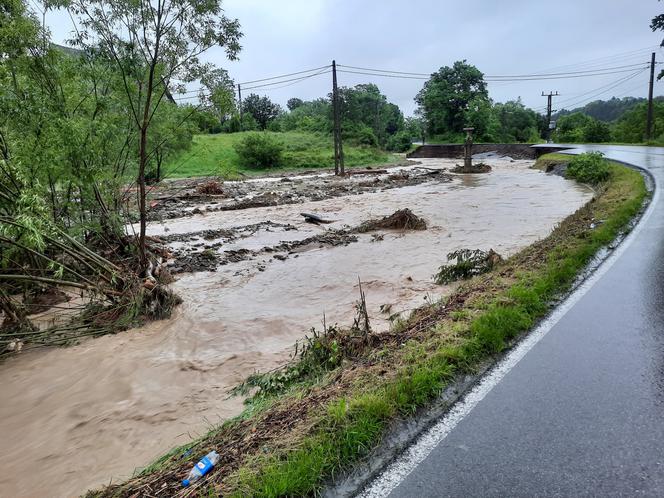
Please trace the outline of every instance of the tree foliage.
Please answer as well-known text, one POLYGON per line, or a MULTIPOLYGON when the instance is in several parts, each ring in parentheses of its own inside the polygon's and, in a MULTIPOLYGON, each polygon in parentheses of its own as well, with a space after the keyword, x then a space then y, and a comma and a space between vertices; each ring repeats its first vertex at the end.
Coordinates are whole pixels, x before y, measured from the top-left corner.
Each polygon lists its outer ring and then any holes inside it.
MULTIPOLYGON (((664 31, 664 14, 660 14, 651 19, 650 27, 653 32, 658 31, 664 31)), ((657 77, 658 80, 664 78, 664 69, 662 69, 657 77)), ((664 39, 661 44, 661 46, 664 46, 664 39)))
MULTIPOLYGON (((647 115, 647 102, 643 102, 624 114, 613 126, 613 137, 616 141, 624 143, 641 143, 645 134, 647 115)), ((653 104, 653 135, 658 143, 664 141, 664 101, 655 100, 653 104)))
POLYGON ((213 74, 213 67, 198 60, 198 56, 208 45, 222 43, 231 57, 238 49, 238 24, 222 16, 218 2, 162 1, 155 6, 144 0, 57 1, 46 6, 66 6, 79 21, 76 41, 80 50, 54 46, 21 1, 9 0, 0 4, 0 282, 0 307, 11 320, 22 318, 9 294, 39 292, 46 286, 60 285, 102 296, 98 303, 109 317, 110 329, 128 325, 141 313, 155 317, 167 302, 173 302, 163 287, 153 287, 148 296, 142 284, 144 276, 153 279, 155 254, 145 255, 144 236, 139 244, 125 232, 128 210, 135 208, 131 178, 138 180, 142 225, 144 229, 146 175, 160 176, 161 163, 189 146, 194 129, 190 121, 192 107, 176 105, 171 98, 171 89, 178 89, 174 79, 189 81, 213 74), (138 265, 136 254, 145 256, 138 265))
POLYGON ((269 124, 273 121, 282 113, 282 109, 278 104, 274 103, 266 96, 261 97, 252 93, 243 100, 242 107, 244 113, 253 117, 260 130, 266 130, 269 124))
MULTIPOLYGON (((644 98, 632 97, 628 97, 618 98, 614 97, 607 100, 599 100, 593 101, 581 107, 570 110, 563 109, 554 115, 554 119, 558 119, 563 116, 579 112, 587 115, 601 121, 607 122, 611 122, 615 121, 621 117, 627 112, 631 110, 639 104, 648 101, 644 98)), ((662 97, 655 97, 655 100, 662 100, 662 97)))
POLYGON ((232 116, 236 113, 235 87, 234 82, 226 70, 219 68, 215 68, 208 71, 200 76, 201 89, 199 95, 200 101, 203 107, 209 112, 215 116, 217 123, 221 126, 232 116))
POLYGON ((487 87, 482 72, 474 66, 464 60, 455 62, 452 67, 442 67, 426 81, 423 88, 417 95, 415 100, 426 123, 428 135, 458 134, 462 133, 464 127, 472 124, 480 128, 484 127, 488 120, 489 97, 487 87))
POLYGON ((160 144, 149 142, 150 130, 157 111, 163 102, 175 80, 185 83, 212 77, 213 65, 201 61, 200 55, 213 46, 223 47, 229 60, 235 59, 240 48, 239 41, 241 34, 238 21, 230 19, 223 14, 220 0, 199 1, 195 0, 161 0, 155 3, 148 0, 53 0, 45 5, 67 8, 79 21, 74 42, 86 51, 94 53, 114 66, 121 76, 125 99, 129 107, 132 127, 138 146, 138 169, 137 178, 140 221, 139 248, 141 265, 144 271, 148 265, 145 240, 147 220, 146 193, 146 172, 150 158, 160 144))

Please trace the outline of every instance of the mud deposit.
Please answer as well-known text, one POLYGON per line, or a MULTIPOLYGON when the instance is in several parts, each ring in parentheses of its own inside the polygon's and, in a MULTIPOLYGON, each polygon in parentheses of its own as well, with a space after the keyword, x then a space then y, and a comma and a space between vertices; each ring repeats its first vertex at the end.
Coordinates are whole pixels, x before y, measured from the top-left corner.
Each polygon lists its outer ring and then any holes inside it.
MULTIPOLYGON (((380 311, 381 304, 390 314, 407 311, 450 290, 433 284, 432 276, 450 251, 462 248, 493 249, 506 256, 547 235, 556 224, 591 198, 591 192, 562 178, 530 169, 532 162, 488 159, 493 171, 482 175, 448 175, 421 169, 419 174, 408 168, 390 170, 382 175, 358 175, 344 182, 326 177, 255 181, 237 186, 245 192, 237 199, 179 200, 188 216, 170 219, 171 206, 157 214, 169 221, 152 223, 149 233, 167 241, 175 258, 170 263, 178 279, 174 286, 184 300, 173 318, 113 336, 107 336, 65 349, 40 350, 23 353, 0 364, 0 435, 3 450, 0 456, 0 496, 71 496, 113 480, 123 479, 164 452, 206 431, 210 426, 240 412, 243 401, 227 398, 227 391, 255 370, 270 369, 287 360, 292 344, 326 316, 328 323, 351 324, 360 276, 374 330, 389 327, 388 314, 380 311), (406 207, 426 222, 426 230, 356 230, 364 221, 380 219, 406 207), (276 205, 232 210, 216 208, 248 200, 254 183, 256 196, 270 195, 276 205), (323 191, 321 199, 301 195, 294 202, 292 183, 301 180, 300 191, 323 191), (300 213, 316 213, 332 223, 317 225, 306 222, 300 213), (334 191, 346 194, 325 195, 326 180, 334 191)), ((454 167, 456 160, 423 159, 423 167, 437 169, 454 167)))

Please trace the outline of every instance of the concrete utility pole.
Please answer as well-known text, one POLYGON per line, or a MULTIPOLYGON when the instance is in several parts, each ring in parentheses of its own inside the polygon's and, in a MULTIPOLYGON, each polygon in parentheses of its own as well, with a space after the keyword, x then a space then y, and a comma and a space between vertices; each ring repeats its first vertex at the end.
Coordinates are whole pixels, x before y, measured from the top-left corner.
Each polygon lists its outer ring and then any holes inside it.
POLYGON ((647 117, 646 130, 646 134, 645 138, 648 142, 652 137, 653 115, 653 101, 654 79, 656 61, 655 60, 656 54, 654 51, 651 55, 650 76, 649 85, 648 106, 647 117))
POLYGON ((333 131, 334 139, 335 167, 335 174, 343 176, 345 174, 343 148, 342 143, 340 107, 337 82, 336 62, 333 59, 332 63, 333 85, 333 103, 334 133, 333 131))
POLYGON ((238 93, 238 104, 239 108, 240 126, 240 131, 242 131, 243 127, 243 121, 242 119, 243 117, 242 102, 241 85, 239 84, 237 85, 238 93))
POLYGON ((542 96, 547 96, 547 142, 551 142, 551 126, 552 104, 552 98, 555 96, 559 96, 559 93, 557 91, 554 93, 550 91, 548 95, 542 92, 542 96))

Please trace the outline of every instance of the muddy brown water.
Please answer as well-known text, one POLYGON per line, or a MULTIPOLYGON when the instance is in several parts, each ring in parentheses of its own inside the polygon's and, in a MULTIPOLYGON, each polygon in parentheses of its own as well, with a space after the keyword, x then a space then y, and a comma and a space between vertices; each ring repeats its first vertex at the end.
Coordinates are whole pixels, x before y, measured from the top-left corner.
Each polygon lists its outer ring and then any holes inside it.
MULTIPOLYGON (((260 248, 286 240, 296 240, 382 216, 407 207, 427 221, 429 230, 413 232, 385 231, 383 240, 375 241, 372 234, 361 234, 357 242, 344 246, 302 248, 282 261, 263 253, 256 259, 220 267, 217 272, 184 274, 173 285, 185 300, 172 318, 112 336, 90 340, 71 348, 34 350, 0 363, 0 441, 0 496, 75 496, 90 488, 130 477, 132 473, 176 445, 181 445, 242 410, 242 399, 228 398, 227 391, 254 371, 274 368, 287 360, 293 344, 314 326, 320 327, 324 313, 328 323, 350 324, 358 294, 358 276, 362 280, 374 329, 385 329, 390 325, 379 306, 390 303, 391 312, 409 310, 450 290, 433 284, 431 277, 448 252, 460 248, 491 248, 506 256, 547 235, 557 223, 592 198, 589 190, 574 183, 529 168, 533 162, 492 160, 493 172, 483 175, 458 175, 451 184, 430 183, 309 203, 212 213, 151 225, 151 234, 180 233, 240 226, 267 221, 297 226, 297 231, 262 230, 219 249, 260 248), (336 222, 320 227, 305 223, 299 212, 316 212, 336 222)), ((425 167, 452 167, 456 161, 424 159, 425 167)))

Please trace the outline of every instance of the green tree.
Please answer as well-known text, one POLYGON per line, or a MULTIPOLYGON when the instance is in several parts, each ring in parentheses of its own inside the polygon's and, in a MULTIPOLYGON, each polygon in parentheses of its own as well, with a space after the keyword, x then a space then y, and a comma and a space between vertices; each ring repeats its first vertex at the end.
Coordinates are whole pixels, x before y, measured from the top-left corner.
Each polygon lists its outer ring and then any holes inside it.
MULTIPOLYGON (((661 14, 654 17, 651 21, 650 27, 653 32, 658 31, 664 31, 664 14, 661 14)), ((664 76, 664 68, 659 73, 657 79, 662 79, 664 76)), ((664 45, 664 39, 661 44, 664 45)))
POLYGON ((578 112, 561 117, 557 123, 557 128, 555 132, 555 140, 559 142, 582 143, 599 143, 611 141, 612 136, 611 129, 608 124, 591 117, 585 114, 578 112))
POLYGON ((611 130, 608 124, 593 118, 583 129, 583 141, 590 143, 602 143, 611 141, 612 133, 611 135, 611 130))
POLYGON ((557 122, 557 125, 555 133, 555 141, 562 143, 568 142, 571 143, 579 143, 583 142, 583 128, 591 122, 592 118, 582 113, 574 113, 560 118, 557 122))
POLYGON ((538 114, 534 111, 524 106, 520 98, 515 101, 510 101, 503 103, 496 103, 492 110, 496 123, 493 132, 495 141, 508 143, 511 142, 530 142, 539 140, 538 114))
POLYGON ((216 117, 218 124, 222 125, 236 112, 235 89, 234 82, 226 70, 219 68, 214 68, 201 75, 200 82, 202 86, 199 95, 201 103, 203 107, 210 110, 216 117))
POLYGON ((242 107, 245 115, 251 115, 258 125, 259 129, 263 130, 267 129, 269 123, 277 118, 282 113, 282 109, 278 104, 274 103, 266 96, 261 97, 252 93, 243 100, 242 107))
POLYGON ((344 135, 352 139, 357 138, 360 143, 367 144, 375 142, 383 146, 387 143, 388 138, 404 128, 404 118, 398 106, 387 101, 387 97, 383 95, 375 84, 360 84, 352 88, 344 87, 339 88, 340 111, 344 135), (371 131, 374 139, 370 138, 367 129, 371 131))
POLYGON ((282 131, 290 131, 297 130, 320 133, 329 133, 332 131, 331 110, 331 104, 329 100, 320 98, 312 101, 305 101, 291 110, 290 112, 281 114, 278 119, 282 131))
POLYGON ((469 124, 469 117, 478 122, 477 115, 486 109, 486 104, 489 100, 487 88, 482 72, 465 61, 456 61, 452 67, 441 67, 438 72, 433 73, 415 99, 421 113, 427 124, 427 130, 430 135, 452 133, 462 133, 463 128, 469 124))
POLYGON ((303 100, 299 98, 290 98, 287 102, 287 107, 289 111, 293 111, 304 104, 303 100))
MULTIPOLYGON (((647 101, 638 105, 631 110, 627 112, 617 121, 613 127, 613 139, 619 142, 630 143, 641 143, 645 134, 646 119, 647 113, 647 101)), ((659 101, 655 101, 653 107, 653 135, 659 142, 664 138, 664 102, 659 101)))
POLYGON ((424 121, 420 116, 414 116, 405 118, 404 123, 404 127, 407 132, 412 140, 424 141, 425 129, 426 125, 424 121))
POLYGON ((201 79, 213 69, 212 65, 201 62, 199 56, 213 46, 223 47, 229 60, 235 59, 240 48, 239 41, 241 34, 238 22, 223 15, 221 0, 163 0, 155 3, 148 0, 54 0, 46 5, 65 7, 79 19, 75 42, 87 50, 96 52, 114 64, 121 76, 138 144, 138 171, 137 176, 140 224, 139 239, 140 270, 145 271, 149 265, 145 242, 147 221, 146 202, 146 169, 153 151, 149 144, 150 129, 157 111, 174 79, 185 83, 201 79))

